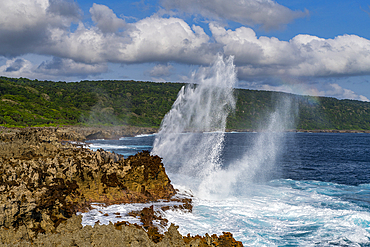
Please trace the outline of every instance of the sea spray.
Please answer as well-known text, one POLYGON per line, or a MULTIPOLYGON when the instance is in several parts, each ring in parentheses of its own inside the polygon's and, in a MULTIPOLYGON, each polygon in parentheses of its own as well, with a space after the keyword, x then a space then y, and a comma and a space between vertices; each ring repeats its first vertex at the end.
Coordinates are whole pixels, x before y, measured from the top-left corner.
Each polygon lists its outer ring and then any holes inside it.
MULTIPOLYGON (((219 200, 208 200, 197 195, 193 200, 193 213, 188 213, 178 210, 167 210, 162 217, 179 226, 179 232, 183 235, 221 234, 226 231, 231 232, 236 239, 243 242, 245 246, 369 246, 370 242, 370 178, 369 172, 370 160, 370 136, 366 134, 302 133, 280 133, 281 141, 276 141, 279 150, 284 147, 277 164, 284 167, 284 173, 265 183, 248 183, 248 193, 219 200), (298 157, 302 157, 301 163, 298 157)), ((270 113, 271 121, 264 121, 267 126, 259 128, 266 131, 257 133, 226 133, 223 151, 223 167, 242 159, 246 149, 250 156, 260 134, 267 133, 268 126, 280 126, 278 118, 271 117, 276 112, 273 108, 270 113)), ((94 226, 95 222, 99 220, 101 224, 125 220, 135 223, 137 219, 126 216, 129 211, 142 209, 151 205, 123 204, 93 210, 84 214, 82 224, 94 226)), ((131 141, 120 145, 152 145, 155 136, 123 138, 131 141)), ((283 121, 290 121, 283 111, 279 111, 283 121)), ((180 193, 186 191, 187 186, 176 186, 180 193)), ((163 201, 153 207, 162 207, 163 201)), ((294 113, 294 99, 291 106, 294 113)), ((222 179, 227 183, 227 177, 222 179)), ((239 179, 244 180, 242 175, 239 179)))
POLYGON ((284 144, 285 131, 294 127, 294 121, 297 109, 293 103, 294 99, 290 96, 281 98, 276 100, 275 110, 269 114, 268 121, 262 125, 252 148, 245 153, 242 158, 226 166, 222 164, 221 156, 223 149, 225 135, 226 121, 229 112, 235 108, 233 89, 237 80, 232 56, 225 60, 219 55, 217 61, 209 68, 199 70, 193 77, 194 84, 182 88, 171 110, 163 119, 161 128, 154 142, 152 153, 162 157, 167 171, 175 184, 186 186, 192 190, 199 198, 218 199, 247 193, 253 182, 266 182, 284 144))
POLYGON ((248 195, 250 189, 254 187, 251 183, 256 183, 267 182, 272 171, 275 167, 276 162, 284 146, 284 139, 287 131, 295 127, 295 121, 298 109, 293 97, 282 97, 276 101, 275 111, 269 114, 267 123, 262 124, 252 147, 237 161, 235 161, 228 166, 209 174, 200 184, 198 190, 198 195, 202 197, 217 199, 232 196, 248 195))
POLYGON ((219 54, 217 60, 208 68, 202 68, 192 76, 192 83, 186 86, 181 89, 176 100, 171 109, 163 119, 160 130, 154 142, 152 153, 161 156, 168 172, 176 175, 177 173, 184 181, 184 177, 202 179, 213 173, 220 168, 220 155, 224 140, 224 133, 226 126, 226 120, 229 112, 235 110, 234 87, 237 81, 236 72, 232 56, 225 59, 219 54), (200 134, 204 132, 209 132, 206 134, 200 134))
POLYGON ((233 169, 238 171, 238 177, 242 176, 247 182, 265 182, 268 180, 271 170, 275 168, 275 165, 279 156, 283 150, 285 145, 285 136, 289 130, 294 129, 296 116, 298 112, 297 105, 292 97, 281 96, 281 98, 276 101, 275 110, 269 114, 268 122, 265 125, 261 124, 260 130, 252 148, 247 152, 244 155, 240 162, 240 164, 236 163, 229 166, 229 169, 233 169))

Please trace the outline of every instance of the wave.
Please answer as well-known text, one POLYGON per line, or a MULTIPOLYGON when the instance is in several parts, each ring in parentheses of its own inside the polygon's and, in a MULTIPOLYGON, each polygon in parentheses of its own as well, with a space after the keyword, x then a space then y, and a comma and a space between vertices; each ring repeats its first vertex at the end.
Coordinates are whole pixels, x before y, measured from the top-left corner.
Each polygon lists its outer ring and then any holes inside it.
POLYGON ((152 134, 140 134, 133 137, 120 137, 119 140, 134 140, 138 138, 149 137, 158 135, 156 134, 158 133, 154 133, 152 134))
POLYGON ((154 134, 143 134, 137 135, 134 137, 139 138, 144 137, 155 136, 158 134, 156 133, 152 133, 154 134))
MULTIPOLYGON (((344 246, 367 246, 370 242, 370 217, 369 206, 370 184, 355 186, 316 181, 299 181, 288 179, 277 179, 264 184, 250 184, 249 189, 239 196, 231 196, 227 198, 211 200, 197 197, 193 197, 193 213, 186 213, 176 210, 159 211, 169 222, 179 226, 179 231, 182 235, 211 234, 221 234, 225 231, 231 232, 237 240, 242 241, 245 246, 329 246, 333 245, 344 246)), ((106 207, 96 204, 91 211, 83 214, 82 225, 93 225, 99 220, 100 224, 108 224, 123 220, 133 223, 140 224, 139 220, 126 214, 131 211, 137 211, 153 205, 156 210, 165 205, 171 205, 175 203, 157 202, 152 204, 123 204, 106 207)), ((193 196, 191 191, 185 187, 174 184, 175 188, 182 192, 181 196, 193 196)))
POLYGON ((126 149, 140 150, 143 149, 147 148, 149 149, 152 147, 150 146, 131 145, 117 145, 107 144, 91 143, 93 144, 89 144, 89 148, 93 150, 101 149, 108 150, 126 149))
POLYGON ((231 197, 226 199, 208 200, 201 198, 194 198, 193 214, 180 214, 174 211, 166 211, 165 216, 170 222, 180 226, 179 232, 184 235, 189 234, 220 234, 224 231, 231 231, 235 238, 242 241, 245 246, 281 246, 292 245, 297 246, 336 245, 357 246, 370 243, 370 213, 368 209, 370 205, 369 201, 370 189, 369 185, 355 186, 350 186, 314 181, 297 181, 280 179, 264 184, 251 184, 248 190, 242 195, 231 197))
MULTIPOLYGON (((135 211, 140 211, 144 208, 149 208, 147 207, 153 206, 154 211, 159 214, 163 214, 164 212, 162 208, 167 206, 169 207, 178 206, 182 204, 182 202, 174 201, 169 201, 164 200, 155 202, 147 203, 139 203, 117 204, 109 206, 99 203, 92 203, 91 207, 94 208, 88 212, 84 213, 78 213, 82 216, 82 220, 81 224, 84 226, 88 225, 93 226, 98 222, 105 225, 110 224, 110 222, 115 223, 121 221, 126 221, 132 224, 136 224, 141 225, 140 219, 133 216, 129 216, 128 213, 135 211)), ((181 190, 173 197, 184 198, 188 198, 192 196, 190 192, 185 189, 178 188, 181 190)), ((153 221, 153 223, 162 233, 166 231, 170 224, 166 228, 158 222, 153 221)), ((181 211, 175 210, 179 212, 181 211)))
POLYGON ((95 144, 91 144, 90 143, 89 148, 94 150, 99 149, 105 149, 103 150, 112 149, 127 149, 131 147, 127 146, 117 145, 101 144, 97 144, 93 143, 95 144))

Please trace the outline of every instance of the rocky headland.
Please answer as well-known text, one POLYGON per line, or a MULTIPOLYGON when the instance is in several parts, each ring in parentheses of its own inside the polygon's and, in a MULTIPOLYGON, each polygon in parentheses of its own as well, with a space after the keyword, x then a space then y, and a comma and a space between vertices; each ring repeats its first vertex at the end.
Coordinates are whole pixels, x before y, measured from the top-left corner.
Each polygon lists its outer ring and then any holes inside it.
POLYGON ((123 128, 111 130, 68 127, 70 128, 48 128, 0 129, 0 246, 164 246, 242 246, 241 242, 236 241, 229 232, 219 236, 181 236, 173 224, 163 235, 153 223, 159 221, 164 226, 168 222, 155 212, 151 206, 138 212, 131 212, 130 215, 140 218, 140 225, 122 221, 107 225, 81 226, 82 215, 77 216, 77 212, 84 212, 91 209, 91 203, 103 203, 107 205, 122 203, 144 203, 162 200, 180 202, 179 209, 192 211, 191 199, 179 199, 165 171, 160 157, 144 152, 126 158, 120 155, 102 150, 92 151, 81 145, 70 144, 69 140, 78 141, 97 138, 115 138, 122 136, 153 133, 152 129, 123 128))

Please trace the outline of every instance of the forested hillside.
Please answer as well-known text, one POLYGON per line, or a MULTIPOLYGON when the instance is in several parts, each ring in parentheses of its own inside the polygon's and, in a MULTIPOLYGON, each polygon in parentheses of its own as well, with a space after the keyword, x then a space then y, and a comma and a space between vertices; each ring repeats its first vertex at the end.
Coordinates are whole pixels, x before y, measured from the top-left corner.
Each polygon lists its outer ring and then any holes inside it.
MULTIPOLYGON (((58 125, 120 125, 124 124, 149 127, 159 127, 163 117, 170 109, 180 89, 184 84, 176 83, 162 83, 127 81, 84 81, 71 83, 30 80, 22 78, 17 79, 0 77, 0 125, 7 126, 35 126, 58 125)), ((273 111, 281 98, 289 98, 298 113, 296 118, 297 129, 307 129, 370 130, 370 103, 350 100, 339 100, 334 98, 303 96, 274 92, 237 89, 235 93, 238 99, 236 111, 230 115, 228 122, 228 128, 239 129, 254 129, 259 127, 259 123, 263 122, 269 113, 273 111)))
POLYGON ((91 125, 96 124, 101 124, 118 125, 127 124, 139 126, 159 126, 164 115, 171 107, 182 85, 180 84, 168 84, 127 81, 82 81, 77 83, 55 82, 30 80, 22 78, 18 79, 0 78, 0 95, 1 99, 0 104, 0 124, 30 126, 52 124, 66 124, 73 125, 82 123, 91 125))

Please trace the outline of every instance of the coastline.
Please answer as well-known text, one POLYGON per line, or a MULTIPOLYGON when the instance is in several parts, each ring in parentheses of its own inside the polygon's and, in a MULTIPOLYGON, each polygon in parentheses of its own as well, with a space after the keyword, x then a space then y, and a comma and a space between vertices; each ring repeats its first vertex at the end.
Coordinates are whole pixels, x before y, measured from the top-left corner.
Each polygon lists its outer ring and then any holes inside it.
POLYGON ((166 173, 160 157, 151 155, 146 151, 127 158, 117 154, 102 150, 94 151, 87 149, 80 145, 72 145, 69 141, 82 141, 97 133, 107 137, 115 137, 116 134, 133 135, 150 133, 150 129, 129 128, 113 129, 105 134, 101 129, 85 128, 78 130, 74 127, 58 128, 44 128, 0 129, 0 245, 6 246, 154 246, 242 246, 241 242, 235 240, 228 231, 221 235, 189 236, 181 236, 174 224, 168 225, 168 221, 150 207, 144 208, 140 211, 133 211, 128 214, 141 220, 139 225, 124 221, 102 225, 95 223, 94 227, 88 226, 83 227, 81 223, 82 216, 77 214, 90 210, 92 202, 107 205, 126 203, 147 203, 161 201, 176 202, 176 206, 162 207, 161 210, 173 210, 192 211, 192 198, 179 199, 166 173), (158 221, 162 227, 158 228, 158 221))
MULTIPOLYGON (((306 133, 366 133, 370 134, 370 130, 329 130, 322 130, 318 129, 314 130, 294 129, 290 130, 285 131, 287 132, 306 133)), ((226 129, 226 132, 260 132, 260 130, 256 129, 226 129)))
MULTIPOLYGON (((138 135, 147 134, 154 134, 159 132, 159 128, 142 127, 132 126, 72 126, 50 127, 26 127, 22 128, 16 127, 12 127, 12 128, 0 126, 0 134, 10 136, 23 130, 34 129, 56 129, 59 140, 70 141, 80 141, 82 142, 88 140, 100 139, 113 140, 117 140, 122 137, 133 137, 138 135)), ((363 133, 370 134, 370 130, 347 130, 325 129, 316 129, 312 130, 298 129, 286 130, 286 132, 307 133, 363 133)), ((231 128, 224 131, 228 133, 233 132, 259 132, 262 130, 254 129, 233 129, 231 128)))
MULTIPOLYGON (((134 241, 139 246, 213 246, 213 243, 232 243, 236 246, 242 246, 241 242, 236 241, 229 232, 219 236, 181 236, 174 225, 169 226, 165 232, 160 233, 160 229, 152 222, 157 221, 164 225, 168 223, 155 212, 151 206, 130 214, 140 219, 140 225, 122 221, 107 225, 81 226, 82 217, 75 214, 90 208, 91 203, 103 203, 107 205, 123 203, 152 202, 159 200, 170 200, 175 193, 161 163, 160 158, 151 156, 146 152, 124 159, 119 155, 101 150, 93 151, 86 149, 81 145, 73 145, 70 141, 83 141, 93 139, 117 139, 121 137, 156 133, 159 129, 122 126, 118 127, 89 127, 69 126, 65 127, 8 128, 0 127, 0 228, 0 244, 7 246, 42 246, 46 243, 52 243, 48 246, 70 246, 65 243, 76 243, 78 247, 110 243, 114 246, 127 246, 134 241), (110 234, 114 235, 117 241, 113 243, 108 241, 110 234), (104 236, 102 241, 99 236, 104 236)), ((288 132, 331 133, 370 133, 370 131, 338 130, 292 130, 288 132)), ((180 201, 179 210, 192 211, 191 199, 180 201)), ((256 132, 256 130, 238 130, 228 129, 227 132, 256 132)), ((168 208, 161 210, 170 210, 175 208, 168 208)))
POLYGON ((91 127, 81 126, 72 126, 50 127, 23 127, 25 128, 13 127, 11 128, 0 126, 0 134, 10 136, 25 130, 30 130, 35 129, 40 130, 44 129, 51 130, 56 130, 56 134, 58 139, 66 141, 83 141, 97 139, 118 139, 122 137, 132 137, 137 135, 146 134, 152 134, 157 132, 159 130, 156 128, 143 127, 129 126, 95 126, 91 127))

